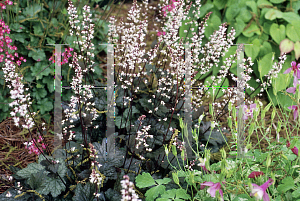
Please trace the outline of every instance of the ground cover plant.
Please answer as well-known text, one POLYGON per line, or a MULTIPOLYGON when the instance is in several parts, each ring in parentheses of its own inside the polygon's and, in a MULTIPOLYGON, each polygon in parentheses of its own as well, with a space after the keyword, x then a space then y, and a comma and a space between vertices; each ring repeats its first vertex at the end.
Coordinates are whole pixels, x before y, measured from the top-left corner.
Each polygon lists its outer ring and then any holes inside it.
MULTIPOLYGON (((61 154, 63 158, 53 158, 53 153, 46 149, 49 145, 45 144, 42 129, 38 128, 39 134, 36 138, 32 135, 32 141, 25 142, 28 152, 38 155, 38 161, 22 169, 10 166, 14 174, 8 179, 16 185, 1 195, 2 200, 180 200, 252 200, 256 199, 293 200, 300 199, 299 190, 299 162, 298 149, 300 145, 297 137, 291 137, 291 133, 298 132, 298 122, 300 65, 292 61, 290 68, 283 72, 292 74, 291 86, 286 90, 294 101, 290 108, 294 122, 289 122, 284 119, 266 126, 264 119, 266 113, 273 105, 272 122, 277 112, 273 101, 263 109, 261 101, 250 102, 246 100, 246 105, 236 109, 235 103, 239 98, 236 91, 222 90, 223 96, 228 98, 228 102, 222 104, 221 112, 216 104, 209 103, 209 114, 196 116, 193 120, 193 142, 185 140, 187 129, 182 120, 184 99, 183 76, 185 72, 184 48, 174 42, 185 43, 185 38, 176 37, 184 17, 189 15, 188 2, 164 2, 158 7, 162 15, 157 36, 157 45, 147 53, 143 50, 145 45, 143 41, 147 32, 147 23, 141 17, 140 7, 134 2, 128 16, 132 24, 116 24, 113 17, 109 20, 108 43, 125 45, 115 49, 116 57, 116 108, 116 153, 113 158, 107 156, 105 133, 105 113, 106 97, 105 90, 95 89, 91 86, 89 71, 93 71, 93 24, 89 17, 90 7, 83 6, 83 17, 79 21, 76 8, 69 0, 68 5, 69 22, 71 27, 69 34, 77 36, 82 35, 81 40, 74 41, 78 52, 74 51, 70 65, 75 70, 72 85, 76 97, 72 96, 69 110, 65 109, 68 123, 62 134, 64 146, 53 151, 61 154), (246 159, 235 158, 236 151, 228 152, 236 145, 230 146, 223 133, 227 131, 219 129, 218 116, 226 106, 230 116, 227 123, 234 140, 237 132, 237 117, 238 109, 244 111, 243 120, 248 120, 245 129, 249 130, 249 135, 246 140, 246 159), (250 136, 261 130, 269 144, 268 150, 264 152, 260 149, 253 149, 260 145, 249 143, 250 136), (276 125, 276 131, 285 130, 288 137, 271 143, 271 134, 272 125, 276 125), (219 152, 222 156, 219 162, 211 164, 211 152, 219 152), (192 148, 196 157, 192 161, 186 154, 187 145, 192 148), (71 127, 77 117, 79 126, 71 127), (212 121, 207 122, 205 116, 211 116, 212 121), (84 82, 85 89, 77 88, 84 82), (84 67, 78 64, 78 60, 82 60, 84 67), (256 121, 260 113, 261 121, 256 121)), ((192 75, 207 73, 205 67, 218 63, 218 59, 229 49, 235 34, 234 28, 227 36, 225 23, 213 34, 209 43, 201 45, 201 40, 206 27, 204 22, 196 26, 200 29, 193 35, 192 62, 192 75), (201 53, 205 59, 198 60, 201 53)), ((15 122, 18 126, 19 115, 25 117, 24 129, 28 129, 36 123, 34 117, 30 112, 29 101, 23 94, 22 76, 15 73, 15 63, 7 57, 3 71, 11 89, 11 98, 17 100, 9 106, 19 105, 25 102, 29 104, 19 108, 15 107, 11 113, 15 122)), ((204 104, 205 91, 208 95, 206 99, 213 102, 219 97, 219 89, 204 87, 193 91, 193 113, 204 104)), ((210 87, 229 82, 225 75, 238 55, 236 53, 227 57, 222 73, 208 83, 210 87)), ((274 65, 273 73, 267 75, 277 77, 287 56, 284 53, 274 65)), ((244 75, 245 85, 250 79, 252 60, 248 57, 244 75)), ((201 83, 202 79, 199 75, 191 84, 201 83)), ((9 34, 8 27, 2 22, 4 33, 9 34)), ((199 7, 200 2, 196 0, 195 5, 199 7)), ((267 83, 263 82, 262 87, 266 88, 267 83)), ((187 32, 197 31, 187 28, 187 32)), ((2 37, 6 39, 6 44, 10 42, 8 38, 2 37)), ((147 9, 147 2, 142 3, 147 9)), ((199 18, 199 13, 193 15, 199 18)), ((204 18, 208 19, 211 13, 204 18)), ((268 61, 273 64, 273 60, 268 61)))

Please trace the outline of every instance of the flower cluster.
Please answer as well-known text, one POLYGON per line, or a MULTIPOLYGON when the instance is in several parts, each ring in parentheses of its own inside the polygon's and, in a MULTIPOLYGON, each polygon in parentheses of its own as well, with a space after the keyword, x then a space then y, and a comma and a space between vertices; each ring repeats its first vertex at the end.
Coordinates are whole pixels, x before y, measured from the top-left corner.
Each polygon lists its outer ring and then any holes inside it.
POLYGON ((171 5, 167 5, 163 7, 162 11, 163 11, 165 17, 167 15, 166 11, 167 9, 170 13, 174 8, 175 10, 175 4, 173 3, 177 3, 180 1, 171 0, 171 5))
MULTIPOLYGON (((252 119, 253 117, 253 112, 256 108, 256 104, 254 103, 255 104, 250 104, 250 109, 247 109, 249 108, 245 105, 241 106, 239 107, 243 107, 244 106, 244 111, 243 120, 247 120, 249 115, 250 116, 251 116, 252 119)), ((238 117, 238 109, 240 108, 237 108, 237 112, 236 113, 238 117)))
POLYGON ((121 194, 122 192, 122 197, 121 201, 141 201, 135 192, 134 188, 134 184, 133 183, 129 181, 129 177, 128 175, 124 175, 123 178, 125 179, 120 182, 122 187, 121 194))
MULTIPOLYGON (((284 74, 291 73, 289 72, 293 71, 294 81, 293 83, 294 87, 291 87, 286 90, 288 93, 292 93, 295 94, 296 92, 296 88, 299 81, 297 80, 300 79, 300 62, 297 66, 295 61, 292 61, 291 63, 292 67, 287 69, 284 73, 284 74)), ((291 105, 293 106, 289 106, 288 109, 293 110, 294 110, 293 116, 294 118, 294 120, 298 117, 300 105, 291 105)), ((300 92, 300 84, 299 86, 299 94, 300 92)))
MULTIPOLYGON (((25 121, 25 125, 21 125, 24 127, 29 129, 29 128, 33 127, 33 122, 31 117, 30 119, 27 113, 27 109, 28 105, 32 104, 31 102, 27 103, 30 99, 30 93, 25 96, 23 95, 24 89, 23 90, 24 85, 22 84, 23 76, 17 75, 19 74, 14 72, 16 72, 16 67, 14 63, 12 61, 16 60, 15 59, 14 57, 18 57, 19 56, 16 52, 14 55, 10 54, 6 51, 7 58, 5 60, 5 67, 3 68, 2 69, 4 73, 5 81, 10 83, 12 84, 7 86, 10 88, 14 87, 13 88, 10 92, 11 96, 12 99, 16 100, 9 104, 10 107, 13 107, 15 105, 19 107, 13 109, 15 110, 10 113, 13 117, 16 126, 19 126, 19 121, 20 121, 19 117, 16 117, 16 116, 18 112, 21 116, 25 116, 26 120, 25 121)), ((12 46, 8 43, 11 43, 12 41, 9 36, 4 36, 5 33, 9 34, 10 32, 8 25, 5 25, 4 21, 0 19, 0 44, 3 48, 3 46, 7 47, 11 50, 17 50, 17 46, 12 46), (5 39, 5 41, 2 40, 5 39)), ((19 58, 21 59, 16 62, 19 66, 23 60, 25 63, 26 61, 27 60, 22 57, 19 58)), ((2 63, 4 56, 4 55, 0 55, 0 60, 2 63)), ((4 52, 2 48, 0 48, 0 52, 4 52)), ((28 88, 25 89, 28 91, 28 88)))
POLYGON ((137 130, 137 135, 136 139, 138 142, 137 146, 136 144, 136 149, 139 149, 139 147, 143 142, 144 147, 146 147, 146 151, 147 151, 151 152, 152 150, 151 148, 147 148, 150 146, 146 143, 146 140, 149 136, 149 138, 153 138, 153 135, 148 135, 148 133, 147 133, 150 129, 151 125, 147 126, 143 126, 143 127, 142 131, 144 132, 138 131, 137 130))
POLYGON ((92 183, 96 183, 98 186, 102 183, 103 177, 102 179, 101 175, 98 173, 99 172, 94 169, 92 169, 92 172, 89 178, 90 178, 90 182, 92 183))
MULTIPOLYGON (((34 138, 33 140, 29 142, 25 142, 24 145, 27 147, 24 147, 30 151, 28 152, 29 154, 34 153, 37 155, 41 154, 40 153, 39 149, 36 146, 36 141, 34 138)), ((38 143, 39 143, 44 139, 41 136, 39 136, 38 143)), ((46 145, 43 143, 41 144, 42 148, 42 149, 46 149, 46 145)), ((43 152, 43 150, 40 151, 43 152)))
POLYGON ((6 5, 9 4, 7 5, 11 5, 14 3, 12 1, 6 0, 5 1, 4 3, 0 2, 0 8, 2 9, 6 9, 6 5))
MULTIPOLYGON (((66 63, 68 63, 68 58, 72 56, 70 52, 73 51, 73 48, 65 48, 65 52, 63 53, 62 54, 63 58, 64 57, 62 62, 61 63, 62 65, 66 63)), ((49 61, 53 60, 52 63, 55 63, 55 60, 52 55, 49 60, 49 61)), ((53 55, 55 52, 55 50, 53 50, 53 55)))

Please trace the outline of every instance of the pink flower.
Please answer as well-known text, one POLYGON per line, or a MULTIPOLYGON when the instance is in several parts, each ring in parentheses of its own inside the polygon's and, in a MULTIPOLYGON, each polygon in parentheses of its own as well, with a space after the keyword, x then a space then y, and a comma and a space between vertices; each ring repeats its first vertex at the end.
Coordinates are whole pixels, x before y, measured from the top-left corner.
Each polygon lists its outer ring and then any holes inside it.
POLYGON ((165 32, 159 32, 158 31, 157 36, 163 35, 161 34, 165 35, 167 33, 165 32))
POLYGON ((296 105, 291 105, 293 106, 289 106, 288 109, 293 110, 294 110, 293 117, 294 115, 294 121, 298 116, 298 106, 296 105))
POLYGON ((296 67, 296 62, 294 61, 291 62, 292 67, 287 69, 283 74, 286 74, 291 72, 292 69, 294 73, 293 72, 294 78, 294 83, 297 82, 297 79, 300 79, 300 69, 299 71, 300 67, 300 62, 296 67))
POLYGON ((261 175, 265 175, 264 174, 263 172, 256 171, 255 171, 251 172, 251 174, 247 177, 250 178, 255 178, 261 175))
POLYGON ((263 184, 264 185, 258 186, 257 184, 253 184, 252 182, 252 186, 254 186, 251 191, 250 196, 254 196, 259 200, 263 199, 263 201, 270 201, 269 195, 266 193, 266 189, 274 182, 274 180, 270 178, 268 181, 263 184))
POLYGON ((294 154, 298 156, 298 149, 295 145, 294 148, 291 149, 294 154))
MULTIPOLYGON (((222 201, 224 201, 223 196, 223 192, 221 188, 221 184, 220 183, 216 183, 210 182, 204 181, 206 182, 199 184, 201 185, 200 188, 201 190, 205 188, 205 186, 209 186, 211 187, 207 189, 207 192, 212 196, 210 197, 215 197, 216 192, 218 189, 222 199, 222 201)), ((225 181, 221 182, 224 184, 225 184, 225 181)))
MULTIPOLYGON (((244 107, 244 114, 243 119, 246 120, 248 119, 248 116, 252 116, 250 117, 253 118, 253 112, 256 107, 256 104, 252 104, 251 103, 250 108, 249 110, 248 108, 245 104, 244 107)), ((237 117, 238 115, 238 110, 237 112, 237 117)))

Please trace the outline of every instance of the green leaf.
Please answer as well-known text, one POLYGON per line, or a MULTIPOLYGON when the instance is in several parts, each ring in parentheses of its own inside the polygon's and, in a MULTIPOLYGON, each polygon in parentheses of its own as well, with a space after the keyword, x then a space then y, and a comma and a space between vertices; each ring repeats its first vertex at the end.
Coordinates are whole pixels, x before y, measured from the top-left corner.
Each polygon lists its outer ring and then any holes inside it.
POLYGON ((207 25, 209 25, 205 28, 205 32, 204 34, 206 38, 208 38, 212 35, 215 30, 219 30, 219 26, 221 25, 221 21, 219 17, 216 15, 212 14, 208 20, 207 21, 207 25))
POLYGON ((163 179, 159 179, 155 180, 157 184, 161 185, 162 184, 167 184, 172 181, 170 178, 165 178, 163 179))
POLYGON ((46 39, 48 44, 55 44, 55 40, 52 39, 48 37, 46 39))
POLYGON ((270 2, 277 4, 281 3, 287 0, 270 0, 270 2))
POLYGON ((288 176, 282 180, 282 182, 283 184, 278 185, 278 186, 277 190, 280 194, 285 193, 289 190, 295 187, 294 180, 291 176, 288 176))
POLYGON ((71 199, 74 201, 93 201, 94 195, 93 195, 95 191, 95 185, 94 185, 89 182, 87 182, 83 187, 81 183, 77 184, 75 191, 75 196, 71 199))
POLYGON ((33 26, 34 32, 34 34, 39 35, 43 35, 43 31, 42 26, 41 24, 38 24, 33 26))
POLYGON ((277 18, 281 18, 283 17, 283 13, 280 11, 275 9, 271 9, 267 11, 265 15, 265 18, 271 20, 271 21, 277 18))
POLYGON ((291 111, 287 108, 292 105, 296 105, 297 103, 293 101, 290 97, 290 96, 294 98, 295 100, 295 97, 296 93, 295 95, 287 93, 291 96, 285 95, 286 94, 282 92, 278 92, 277 94, 279 105, 280 103, 281 107, 285 109, 285 111, 291 111))
POLYGON ((293 25, 297 26, 299 25, 300 17, 299 15, 293 12, 285 12, 282 14, 282 18, 291 24, 295 24, 293 25))
POLYGON ((45 10, 46 9, 42 8, 39 4, 33 3, 35 4, 32 4, 24 9, 22 13, 24 15, 27 17, 33 18, 31 17, 33 17, 38 13, 45 10))
POLYGON ((186 190, 182 189, 177 189, 176 193, 176 197, 177 199, 181 198, 186 200, 191 199, 190 195, 188 194, 187 194, 186 190))
POLYGON ((157 198, 160 194, 164 194, 165 190, 166 187, 162 185, 157 185, 159 186, 156 186, 148 190, 147 191, 145 195, 146 197, 146 201, 154 201, 156 197, 157 198))
POLYGON ((281 41, 279 47, 279 48, 281 52, 280 54, 282 55, 284 52, 287 53, 291 52, 294 48, 294 43, 288 39, 285 39, 281 41))
POLYGON ((175 198, 177 189, 171 189, 173 190, 169 190, 165 192, 165 193, 161 195, 161 198, 169 199, 167 198, 174 199, 175 198))
POLYGON ((227 21, 231 21, 239 14, 240 10, 239 6, 237 5, 239 4, 235 4, 231 6, 226 10, 225 16, 227 20, 227 21))
POLYGON ((270 34, 273 40, 278 44, 280 44, 280 42, 284 39, 286 35, 285 34, 285 26, 283 25, 278 26, 278 24, 274 23, 273 23, 270 28, 270 34))
POLYGON ((217 7, 218 10, 222 10, 225 6, 226 5, 226 1, 222 0, 213 0, 213 3, 215 7, 217 7))
POLYGON ((261 59, 258 62, 258 69, 260 73, 261 78, 262 77, 266 75, 270 70, 272 66, 273 61, 272 56, 273 58, 274 54, 273 52, 270 52, 261 59))
MULTIPOLYGON (((39 164, 35 163, 29 163, 27 167, 22 169, 17 172, 17 175, 23 178, 28 178, 32 175, 30 174, 36 174, 42 170, 45 170, 43 166, 39 164)), ((45 174, 47 174, 50 172, 45 171, 45 174)))
POLYGON ((210 3, 208 3, 200 7, 200 16, 199 17, 201 18, 205 16, 209 11, 210 9, 214 7, 214 5, 210 3))
POLYGON ((293 40, 291 41, 295 42, 300 40, 300 27, 298 26, 293 25, 291 24, 287 24, 286 29, 286 33, 290 40, 293 40))
POLYGON ((41 61, 46 59, 46 56, 44 50, 40 49, 36 50, 32 51, 34 50, 29 51, 28 56, 31 57, 36 61, 41 61))
POLYGON ((31 71, 32 71, 31 75, 34 76, 36 76, 36 80, 42 79, 44 77, 49 75, 52 71, 50 67, 48 66, 47 68, 47 63, 46 61, 42 61, 40 62, 36 62, 35 65, 30 67, 31 71))
POLYGON ((27 182, 33 190, 38 189, 38 187, 40 187, 45 180, 46 174, 45 175, 44 170, 43 170, 39 171, 39 172, 35 174, 31 174, 28 180, 27 181, 27 182))
POLYGON ((54 84, 53 77, 47 76, 48 77, 44 77, 42 80, 43 83, 47 84, 48 91, 51 93, 54 91, 54 84))
POLYGON ((24 26, 18 23, 13 23, 15 24, 11 24, 9 27, 12 31, 19 32, 24 32, 22 31, 26 28, 24 26))
POLYGON ((258 39, 256 39, 252 41, 252 44, 254 45, 246 45, 245 48, 245 52, 248 57, 251 57, 251 60, 254 61, 257 56, 258 56, 260 48, 260 43, 258 39))
POLYGON ((28 38, 27 35, 28 34, 22 33, 17 33, 13 34, 10 34, 11 39, 13 40, 20 41, 22 43, 24 43, 26 38, 28 38))
POLYGON ((294 44, 295 58, 298 60, 300 56, 300 41, 298 41, 294 44))
MULTIPOLYGON (((53 102, 49 101, 48 98, 44 98, 44 99, 38 101, 40 112, 41 110, 41 114, 45 114, 45 112, 48 112, 52 110, 53 108, 53 102)), ((45 89, 44 90, 45 92, 45 89)))
POLYGON ((261 57, 262 57, 272 51, 272 47, 270 43, 266 41, 265 40, 261 46, 260 44, 260 51, 258 56, 261 57))
POLYGON ((255 32, 257 35, 261 35, 260 29, 259 28, 255 22, 253 21, 249 27, 245 30, 242 32, 244 36, 248 37, 252 37, 254 34, 255 32))
POLYGON ((247 1, 246 4, 250 9, 251 7, 252 12, 256 14, 257 15, 258 14, 257 11, 257 5, 255 1, 247 1))
POLYGON ((233 28, 234 28, 236 32, 235 37, 237 37, 241 34, 243 30, 246 26, 246 25, 242 19, 238 18, 237 18, 236 22, 233 24, 233 28))
POLYGON ((150 174, 148 173, 143 172, 142 175, 138 175, 135 179, 136 183, 136 186, 140 188, 143 188, 151 186, 156 185, 155 181, 154 180, 150 174))
MULTIPOLYGON (((289 85, 292 79, 290 78, 292 78, 292 74, 289 73, 289 74, 278 73, 277 78, 272 78, 272 82, 273 92, 274 94, 278 94, 276 93, 281 90, 285 90, 289 85)), ((286 60, 285 64, 287 62, 286 60)))
POLYGON ((248 9, 246 7, 242 7, 244 8, 241 8, 241 10, 239 14, 236 18, 236 20, 240 19, 241 20, 244 22, 249 22, 251 20, 252 16, 248 9))
POLYGON ((54 198, 58 196, 64 191, 65 191, 65 187, 66 187, 63 183, 59 178, 55 178, 47 177, 46 181, 43 184, 37 191, 38 192, 41 194, 48 195, 50 193, 54 198))
POLYGON ((258 0, 257 3, 257 5, 261 8, 264 6, 273 6, 273 4, 266 0, 258 0))

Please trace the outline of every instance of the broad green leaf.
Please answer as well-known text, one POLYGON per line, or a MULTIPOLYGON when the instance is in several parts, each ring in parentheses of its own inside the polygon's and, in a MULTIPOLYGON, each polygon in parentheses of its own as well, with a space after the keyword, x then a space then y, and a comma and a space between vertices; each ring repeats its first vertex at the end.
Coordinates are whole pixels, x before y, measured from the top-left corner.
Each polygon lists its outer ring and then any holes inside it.
POLYGON ((263 32, 269 35, 270 35, 270 28, 273 23, 270 21, 266 21, 265 23, 264 21, 263 28, 263 32))
POLYGON ((274 53, 270 52, 261 59, 258 62, 258 69, 260 73, 261 78, 262 77, 266 75, 267 75, 271 68, 273 63, 273 61, 272 57, 274 57, 274 53))
POLYGON ((286 35, 285 34, 285 26, 283 25, 278 26, 278 24, 274 23, 273 23, 270 28, 270 34, 273 40, 278 44, 280 44, 280 42, 284 39, 286 35))
POLYGON ((162 184, 167 184, 172 181, 170 178, 162 178, 164 179, 159 179, 155 180, 157 184, 161 185, 162 184))
POLYGON ((35 16, 38 13, 46 9, 42 8, 39 4, 33 3, 35 4, 32 4, 24 9, 22 13, 24 15, 27 17, 31 18, 35 16))
POLYGON ((10 34, 11 39, 14 40, 19 41, 23 43, 24 43, 26 38, 28 38, 27 35, 28 34, 22 33, 16 33, 14 34, 10 34))
POLYGON ((252 41, 252 44, 254 45, 246 45, 245 48, 245 52, 248 57, 251 57, 251 59, 253 62, 259 53, 260 47, 260 43, 258 39, 256 39, 252 41))
POLYGON ((52 39, 48 37, 46 39, 48 44, 55 44, 55 40, 52 39))
POLYGON ((272 85, 274 94, 278 94, 276 93, 281 90, 285 90, 289 85, 291 81, 292 75, 293 74, 288 74, 278 73, 277 78, 273 78, 272 76, 272 85))
POLYGON ((54 82, 52 77, 48 76, 47 76, 43 78, 42 81, 43 83, 47 84, 48 91, 51 93, 54 91, 54 82))
POLYGON ((242 32, 244 36, 248 37, 252 37, 254 34, 255 32, 257 35, 261 35, 260 29, 259 28, 255 22, 253 21, 249 27, 245 30, 242 32))
POLYGON ((176 194, 176 198, 179 198, 177 199, 181 198, 186 200, 191 199, 190 195, 188 194, 187 193, 185 189, 177 189, 176 194))
POLYGON ((278 92, 277 95, 278 101, 282 108, 283 108, 287 111, 291 111, 287 108, 292 105, 296 105, 297 103, 293 101, 290 97, 290 96, 294 98, 295 100, 296 94, 295 95, 290 93, 284 92, 278 92), (288 95, 285 94, 287 93, 288 95))
POLYGON ((278 185, 278 188, 277 189, 280 194, 285 193, 289 190, 295 187, 294 180, 291 176, 289 176, 285 177, 282 181, 282 184, 278 185))
POLYGON ((293 25, 297 26, 299 25, 300 17, 299 15, 293 12, 285 12, 282 14, 282 18, 291 24, 295 24, 293 25))
POLYGON ((283 17, 283 13, 280 11, 275 9, 271 9, 267 11, 265 15, 265 18, 271 20, 271 21, 277 18, 281 18, 283 17))
POLYGON ((33 26, 34 32, 34 34, 39 35, 43 35, 43 31, 42 26, 41 24, 37 24, 33 26))
POLYGON ((212 14, 208 20, 207 21, 207 25, 209 25, 205 28, 205 32, 204 34, 206 38, 208 38, 215 32, 213 31, 219 30, 219 26, 221 25, 221 21, 219 17, 216 15, 212 14))
POLYGON ((9 27, 10 29, 16 32, 24 32, 22 31, 26 28, 24 26, 18 23, 13 23, 15 24, 11 24, 9 27))
POLYGON ((235 4, 231 6, 226 10, 225 16, 227 20, 227 21, 231 21, 239 14, 240 10, 239 6, 237 5, 239 4, 235 4))
MULTIPOLYGON (((17 172, 17 175, 23 178, 29 178, 31 174, 36 174, 42 170, 44 170, 44 167, 42 165, 35 163, 29 163, 27 167, 22 169, 17 172)), ((48 174, 48 172, 46 171, 43 173, 48 174)))
POLYGON ((285 39, 281 41, 279 46, 280 52, 281 50, 281 56, 284 52, 287 53, 291 52, 294 48, 294 43, 288 39, 285 39))
POLYGON ((241 20, 244 22, 249 22, 251 20, 252 16, 248 9, 246 7, 242 7, 244 8, 241 8, 239 15, 236 17, 236 20, 240 19, 241 20))
POLYGON ((237 18, 236 22, 233 24, 233 28, 234 28, 236 32, 235 37, 237 37, 241 34, 243 30, 246 26, 246 25, 242 19, 238 18, 237 18))
POLYGON ((41 114, 45 114, 45 112, 48 112, 52 110, 53 108, 53 102, 49 101, 48 98, 44 98, 44 99, 38 101, 40 112, 41 110, 41 114))
POLYGON ((95 191, 95 185, 94 185, 89 182, 87 182, 84 186, 81 183, 77 184, 75 191, 75 196, 71 199, 74 201, 92 201, 94 197, 94 195, 93 195, 95 191))
POLYGON ((220 10, 224 8, 226 4, 226 1, 222 0, 213 0, 213 3, 218 10, 220 10))
POLYGON ((37 49, 29 51, 28 56, 31 57, 36 61, 42 61, 46 59, 46 56, 44 50, 40 49, 37 49))
POLYGON ((270 0, 270 2, 277 4, 281 3, 287 0, 270 0))
POLYGON ((44 88, 44 85, 43 85, 39 83, 37 83, 36 87, 39 88, 44 88))
POLYGON ((154 201, 156 197, 157 198, 160 194, 164 194, 165 190, 166 187, 162 185, 157 185, 159 186, 156 186, 146 191, 148 192, 145 193, 146 199, 146 201, 154 201))
POLYGON ((176 195, 176 191, 179 189, 171 189, 173 190, 169 190, 165 192, 165 193, 161 195, 161 198, 167 198, 174 199, 176 195))
POLYGON ((300 1, 296 1, 298 2, 293 2, 292 4, 292 8, 293 8, 295 13, 297 14, 299 9, 300 9, 300 1))
POLYGON ((65 191, 65 187, 66 187, 63 183, 59 178, 53 178, 47 177, 46 181, 43 184, 37 191, 38 192, 41 194, 48 195, 50 193, 54 198, 58 196, 64 191, 65 191))
POLYGON ((289 39, 293 41, 294 42, 299 41, 300 39, 300 27, 298 26, 293 25, 291 24, 287 24, 286 29, 286 33, 289 39))
POLYGON ((266 0, 258 0, 257 3, 257 5, 261 8, 265 6, 273 6, 273 4, 266 0))
POLYGON ((208 3, 206 4, 201 6, 200 9, 200 16, 199 17, 201 18, 205 16, 208 12, 208 11, 214 7, 214 5, 210 3, 208 3))
POLYGON ((298 41, 294 44, 295 58, 298 60, 300 56, 300 41, 298 41))
POLYGON ((39 62, 36 62, 34 66, 30 67, 31 71, 32 71, 31 75, 36 77, 36 80, 42 79, 44 77, 48 76, 52 71, 50 67, 48 66, 47 68, 47 63, 49 62, 43 61, 39 62))
POLYGON ((265 40, 261 46, 260 44, 260 51, 258 56, 261 57, 262 57, 272 51, 272 47, 270 43, 266 41, 265 40))
POLYGON ((255 1, 247 1, 246 4, 250 9, 251 7, 252 12, 256 14, 257 15, 258 14, 257 11, 257 5, 255 1))
POLYGON ((136 182, 136 186, 140 188, 143 188, 155 185, 156 184, 154 180, 150 174, 148 173, 143 172, 142 175, 138 175, 135 180, 136 182))

